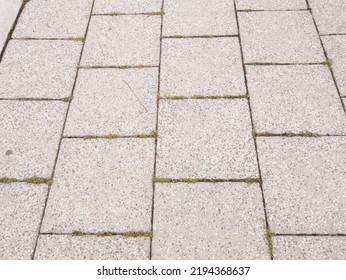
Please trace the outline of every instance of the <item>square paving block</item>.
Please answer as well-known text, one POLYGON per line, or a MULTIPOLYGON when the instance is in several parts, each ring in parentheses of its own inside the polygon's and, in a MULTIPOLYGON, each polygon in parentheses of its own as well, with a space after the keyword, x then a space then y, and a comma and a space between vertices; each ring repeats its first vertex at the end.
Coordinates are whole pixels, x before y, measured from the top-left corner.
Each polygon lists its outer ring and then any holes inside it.
POLYGON ((334 0, 330 1, 322 0, 309 0, 309 3, 312 9, 312 12, 317 24, 320 34, 346 34, 346 2, 343 0, 334 0))
POLYGON ((235 0, 236 2, 237 10, 284 10, 303 9, 307 9, 306 0, 289 0, 291 1, 283 0, 235 0))
POLYGON ((260 188, 258 184, 232 183, 202 183, 192 184, 177 183, 173 184, 156 184, 154 215, 154 232, 152 253, 154 259, 269 259, 268 247, 265 237, 265 219, 260 188))
POLYGON ((248 104, 247 99, 190 100, 161 100, 159 111, 158 137, 156 176, 170 178, 199 178, 220 179, 258 177, 257 163, 248 104))
POLYGON ((273 238, 273 247, 274 259, 289 260, 289 259, 298 260, 346 260, 346 236, 278 236, 273 238))
POLYGON ((20 17, 15 29, 13 36, 15 38, 21 37, 40 38, 84 38, 92 6, 93 0, 76 0, 72 1, 68 0, 29 0, 26 4, 22 14, 20 17))
POLYGON ((247 67, 247 77, 254 122, 256 131, 259 132, 282 133, 289 132, 298 133, 304 131, 308 131, 325 135, 331 134, 333 135, 346 134, 346 117, 337 91, 328 67, 324 65, 283 65, 279 66, 251 66, 247 67))
POLYGON ((80 70, 74 95, 67 121, 65 132, 66 135, 74 136, 93 135, 104 135, 113 134, 124 135, 147 134, 156 129, 157 96, 158 80, 158 68, 147 68, 145 69, 102 69, 80 70))
POLYGON ((71 95, 73 86, 75 79, 82 43, 70 41, 25 41, 11 40, 8 45, 4 56, 0 66, 0 98, 63 98, 71 95))
POLYGON ((44 260, 115 260, 136 260, 149 259, 150 242, 150 238, 128 238, 117 236, 108 237, 88 236, 54 235, 40 235, 37 246, 35 257, 35 259, 44 260))
POLYGON ((192 38, 184 39, 164 39, 162 51, 161 70, 161 81, 160 96, 186 96, 201 95, 205 96, 232 95, 244 95, 246 91, 244 79, 244 72, 242 66, 239 42, 237 38, 192 38))
POLYGON ((283 234, 344 234, 346 230, 346 175, 345 171, 346 161, 346 137, 322 137, 318 138, 300 137, 289 138, 285 137, 273 137, 263 138, 259 137, 257 141, 258 152, 261 169, 265 199, 269 225, 274 233, 283 234))
POLYGON ((130 13, 141 13, 160 12, 162 5, 162 0, 128 0, 124 1, 114 0, 95 0, 93 12, 95 14, 123 13, 125 14, 130 13))
POLYGON ((314 24, 311 14, 307 11, 279 11, 277 12, 261 12, 239 13, 240 32, 244 54, 245 63, 310 63, 323 62, 325 58, 319 37, 314 24))
POLYGON ((334 74, 341 96, 346 96, 346 35, 344 36, 322 36, 322 40, 327 53, 328 57, 332 62, 332 67, 334 74))
POLYGON ((47 178, 51 176, 56 157, 62 131, 67 108, 67 104, 63 102, 52 102, 40 101, 36 102, 26 101, 0 101, 0 132, 1 130, 0 145, 1 152, 0 161, 0 177, 11 177, 19 179, 23 179, 34 176, 38 176, 47 178))
POLYGON ((35 185, 23 183, 18 183, 14 184, 0 184, 0 260, 18 259, 31 259, 35 246, 41 220, 45 204, 48 188, 46 185, 35 185))
POLYGON ((159 65, 160 47, 161 16, 143 16, 129 15, 127 16, 96 16, 92 17, 88 34, 85 44, 85 47, 82 58, 82 65, 91 66, 108 66, 139 65, 159 65))
POLYGON ((238 34, 236 19, 233 1, 223 0, 165 0, 164 5, 165 13, 163 23, 163 36, 189 36, 212 35, 234 35, 238 34))
POLYGON ((93 233, 103 231, 119 232, 134 231, 147 231, 151 228, 152 182, 154 159, 154 139, 101 139, 95 140, 65 139, 62 143, 54 178, 54 182, 51 190, 43 223, 43 232, 64 233, 70 233, 76 230, 93 233))

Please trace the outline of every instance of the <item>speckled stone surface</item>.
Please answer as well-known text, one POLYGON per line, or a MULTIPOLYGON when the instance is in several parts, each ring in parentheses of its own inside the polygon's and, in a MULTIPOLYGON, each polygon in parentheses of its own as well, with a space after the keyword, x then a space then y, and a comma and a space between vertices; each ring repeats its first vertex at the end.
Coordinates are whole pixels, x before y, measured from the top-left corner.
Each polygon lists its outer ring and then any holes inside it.
POLYGON ((64 139, 62 144, 51 190, 42 227, 42 232, 69 233, 77 230, 85 232, 92 232, 109 231, 114 232, 137 231, 148 231, 151 227, 152 181, 154 162, 154 139, 102 139, 94 140, 72 139, 64 139))
POLYGON ((93 69, 80 71, 73 99, 67 120, 65 135, 73 136, 94 135, 104 135, 113 134, 124 135, 147 134, 156 129, 158 74, 158 68, 147 68, 145 69, 93 69))
POLYGON ((107 237, 85 236, 53 235, 41 235, 39 238, 35 258, 41 260, 140 260, 149 259, 150 238, 128 238, 117 236, 107 237))
POLYGON ((168 36, 172 36, 176 35, 185 36, 212 35, 235 35, 238 33, 235 14, 233 1, 223 0, 165 0, 164 5, 165 12, 163 28, 163 35, 168 36))
POLYGON ((68 0, 30 0, 26 5, 16 27, 13 37, 17 38, 19 37, 42 38, 67 38, 84 37, 92 6, 93 0, 76 0, 72 1, 68 0))
POLYGON ((330 71, 325 65, 282 65, 280 66, 251 66, 247 67, 247 78, 250 95, 250 99, 255 127, 257 132, 283 133, 288 132, 298 133, 304 131, 308 131, 325 135, 346 135, 346 116, 344 111, 330 71))
POLYGON ((296 260, 346 260, 346 236, 278 236, 273 238, 273 247, 274 259, 289 260, 291 259, 296 260))
POLYGON ((1 133, 0 142, 0 177, 12 177, 20 179, 36 176, 49 178, 52 174, 54 162, 56 157, 67 107, 67 104, 63 102, 48 102, 42 101, 38 102, 24 101, 2 101, 0 103, 0 129, 1 133))
POLYGON ((320 34, 346 34, 346 2, 343 0, 334 0, 330 1, 320 0, 309 0, 310 5, 312 9, 312 12, 317 24, 320 34))
POLYGON ((226 95, 244 95, 246 92, 240 50, 239 42, 237 38, 186 38, 182 39, 164 39, 163 42, 161 64, 161 79, 160 96, 186 96, 201 95, 205 96, 226 95))
POLYGON ((346 161, 346 137, 325 137, 315 138, 299 137, 287 138, 279 137, 263 138, 259 137, 257 141, 259 160, 261 171, 269 225, 273 233, 288 234, 344 234, 346 230, 346 175, 345 171, 346 161))
POLYGON ((0 32, 0 53, 6 41, 8 35, 17 16, 19 11, 22 4, 22 0, 14 0, 10 1, 6 0, 0 0, 0 7, 1 5, 0 14, 0 27, 1 25, 0 32))
POLYGON ((31 259, 34 250, 39 229, 39 226, 43 212, 46 197, 48 188, 46 185, 36 185, 21 183, 14 184, 0 184, 0 259, 3 260, 15 259, 13 260, 31 259))
POLYGON ((333 72, 341 95, 342 96, 346 97, 346 35, 341 36, 323 36, 322 39, 325 48, 329 59, 331 59, 333 72))
POLYGON ((156 176, 170 178, 217 178, 221 179, 232 178, 257 178, 258 174, 256 157, 248 104, 246 99, 232 99, 204 100, 161 100, 159 111, 157 155, 156 176))
POLYGON ((119 13, 123 13, 127 14, 132 13, 142 13, 159 12, 162 6, 162 0, 128 0, 124 1, 114 0, 95 0, 93 12, 95 14, 119 13))
POLYGON ((247 9, 256 10, 286 10, 303 9, 307 9, 306 0, 289 0, 291 1, 283 0, 235 0, 236 4, 237 10, 249 10, 247 9))
POLYGON ((315 27, 311 15, 308 11, 281 11, 275 12, 272 11, 268 12, 262 12, 240 13, 238 15, 245 63, 310 63, 323 62, 325 59, 322 47, 315 27))
POLYGON ((215 184, 205 183, 189 184, 178 183, 174 184, 155 184, 154 233, 152 255, 154 259, 268 259, 269 257, 265 234, 264 210, 261 201, 261 191, 258 184, 232 183, 219 183, 215 184))
POLYGON ((91 66, 108 66, 131 65, 159 65, 160 45, 160 40, 161 16, 130 16, 98 16, 92 17, 89 28, 88 36, 87 36, 81 64, 91 66))
POLYGON ((63 98, 71 95, 77 69, 82 43, 71 41, 24 41, 12 40, 9 43, 2 61, 0 65, 0 98, 63 98))

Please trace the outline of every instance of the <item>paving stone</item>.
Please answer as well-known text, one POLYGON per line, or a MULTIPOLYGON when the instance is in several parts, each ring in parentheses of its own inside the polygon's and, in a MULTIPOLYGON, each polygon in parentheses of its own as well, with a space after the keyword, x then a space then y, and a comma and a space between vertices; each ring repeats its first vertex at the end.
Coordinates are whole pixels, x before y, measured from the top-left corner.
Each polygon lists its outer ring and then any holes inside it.
POLYGON ((263 132, 280 133, 291 132, 298 133, 306 130, 311 132, 323 134, 346 134, 346 117, 341 104, 340 99, 328 67, 321 65, 286 65, 282 66, 253 66, 247 67, 247 77, 253 116, 255 127, 257 132, 263 132))
POLYGON ((86 30, 92 6, 93 0, 76 0, 72 1, 68 0, 31 0, 26 3, 25 7, 14 32, 13 37, 17 38, 19 37, 42 38, 77 38, 84 37, 86 30))
POLYGON ((162 51, 161 70, 161 81, 160 96, 185 96, 202 95, 206 96, 225 95, 244 95, 246 92, 240 50, 239 42, 237 38, 219 38, 205 39, 199 38, 187 39, 164 39, 162 51))
POLYGON ((184 36, 215 35, 234 35, 238 34, 233 1, 223 0, 165 0, 164 6, 165 12, 163 24, 163 35, 168 36, 173 36, 177 35, 184 36))
POLYGON ((325 59, 322 47, 310 13, 306 11, 280 11, 276 12, 261 12, 239 13, 240 32, 241 36, 244 55, 244 59, 246 63, 310 63, 323 62, 325 59))
POLYGON ((291 1, 283 0, 235 0, 236 2, 237 10, 284 10, 303 9, 307 9, 306 0, 289 0, 291 1))
POLYGON ((286 260, 290 259, 301 260, 346 260, 346 236, 278 236, 273 238, 274 254, 274 259, 281 259, 286 260))
POLYGON ((155 184, 155 196, 154 219, 153 259, 269 259, 267 244, 265 238, 265 225, 261 191, 258 184, 232 183, 200 183, 194 184, 177 183, 173 184, 155 184))
POLYGON ((35 256, 35 259, 66 260, 107 260, 105 259, 114 260, 132 260, 149 259, 150 239, 148 238, 126 238, 118 236, 107 237, 87 236, 77 237, 79 236, 61 235, 40 235, 35 256))
POLYGON ((312 12, 317 24, 320 34, 335 34, 346 33, 346 2, 343 0, 334 0, 330 1, 320 0, 309 0, 309 3, 312 9, 312 12))
POLYGON ((92 17, 86 41, 82 59, 82 65, 105 66, 134 65, 158 65, 160 53, 160 40, 161 16, 142 16, 98 16, 92 17))
POLYGON ((1 5, 0 14, 0 27, 1 25, 0 32, 0 51, 1 51, 7 39, 7 37, 17 16, 19 11, 22 4, 22 0, 14 0, 10 1, 4 0, 0 0, 0 7, 1 5))
POLYGON ((248 104, 246 99, 227 99, 209 100, 204 99, 200 100, 160 100, 158 131, 159 136, 157 150, 156 176, 170 178, 211 178, 216 179, 258 177, 257 164, 248 104))
POLYGON ((31 259, 34 249, 44 208, 48 187, 45 185, 36 185, 21 183, 14 184, 0 184, 0 260, 18 259, 31 259))
POLYGON ((140 0, 142 1, 134 0, 121 1, 117 0, 95 0, 93 12, 95 14, 119 13, 141 13, 160 12, 162 5, 162 0, 140 0))
POLYGON ((154 139, 101 139, 95 140, 65 139, 62 143, 53 183, 48 201, 42 232, 65 233, 70 233, 76 230, 93 233, 103 231, 120 232, 133 231, 149 231, 151 227, 152 181, 154 161, 154 139))
POLYGON ((346 96, 346 40, 346 36, 323 36, 322 38, 324 46, 326 50, 328 58, 332 60, 332 66, 334 74, 341 96, 346 96))
POLYGON ((104 135, 113 134, 124 135, 147 134, 156 129, 157 94, 158 74, 158 68, 147 68, 145 69, 103 69, 81 70, 78 78, 73 101, 72 101, 66 125, 65 134, 72 136, 95 135, 104 135), (127 84, 132 88, 130 89, 127 84))
POLYGON ((67 108, 67 104, 62 102, 48 102, 42 101, 38 102, 10 101, 0 101, 0 130, 3 134, 0 138, 1 155, 0 160, 0 177, 10 177, 22 179, 34 176, 38 176, 47 178, 51 176, 57 152, 67 108))
POLYGON ((346 213, 345 209, 346 201, 346 175, 345 171, 346 161, 346 137, 325 137, 317 138, 295 137, 291 138, 283 137, 274 137, 266 138, 258 137, 257 144, 260 164, 269 225, 274 233, 287 234, 342 234, 346 232, 346 213))
POLYGON ((4 56, 0 66, 0 98, 63 98, 71 95, 76 73, 82 45, 82 42, 64 41, 25 41, 11 40, 8 45, 4 56))

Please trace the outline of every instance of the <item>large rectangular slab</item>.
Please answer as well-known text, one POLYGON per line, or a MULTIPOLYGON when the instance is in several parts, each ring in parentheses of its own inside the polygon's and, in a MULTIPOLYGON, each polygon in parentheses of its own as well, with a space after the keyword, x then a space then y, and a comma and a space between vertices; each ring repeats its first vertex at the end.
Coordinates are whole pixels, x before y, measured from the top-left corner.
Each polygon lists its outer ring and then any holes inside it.
POLYGON ((178 183, 174 184, 155 184, 154 233, 152 253, 153 259, 268 259, 269 255, 265 235, 265 228, 264 213, 260 188, 258 184, 249 185, 242 183, 207 183, 189 184, 178 183))
POLYGON ((42 232, 65 233, 70 233, 76 230, 86 232, 94 233, 102 231, 113 232, 140 231, 149 231, 151 227, 152 181, 154 162, 154 139, 101 139, 95 140, 65 139, 62 143, 53 183, 48 201, 42 228, 42 232))
POLYGON ((46 185, 35 185, 23 183, 17 183, 15 184, 0 184, 0 259, 3 260, 15 259, 13 260, 27 259, 31 259, 35 246, 41 220, 45 204, 48 188, 46 185))
POLYGON ((95 0, 93 12, 95 14, 101 14, 122 13, 126 14, 135 13, 143 13, 160 12, 162 4, 162 0, 128 0, 124 1, 114 0, 95 0))
POLYGON ((35 259, 44 260, 136 260, 149 259, 150 242, 150 238, 128 238, 117 236, 107 237, 87 236, 77 237, 79 236, 59 235, 40 235, 37 246, 35 257, 35 259))
POLYGON ((345 171, 346 161, 346 137, 322 137, 318 138, 296 137, 291 138, 277 137, 259 138, 257 142, 258 151, 263 183, 263 187, 269 225, 273 233, 288 234, 346 234, 346 213, 345 209, 346 199, 346 175, 345 171))

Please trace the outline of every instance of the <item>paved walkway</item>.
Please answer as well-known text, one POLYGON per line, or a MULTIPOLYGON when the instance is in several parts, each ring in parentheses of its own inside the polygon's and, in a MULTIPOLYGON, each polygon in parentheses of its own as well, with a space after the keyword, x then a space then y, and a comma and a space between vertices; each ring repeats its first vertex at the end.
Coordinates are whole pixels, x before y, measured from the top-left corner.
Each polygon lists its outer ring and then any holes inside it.
POLYGON ((0 68, 0 259, 303 259, 346 259, 346 118, 345 111, 346 93, 346 0, 246 0, 220 0, 31 0, 26 2, 1 59, 0 68))

